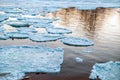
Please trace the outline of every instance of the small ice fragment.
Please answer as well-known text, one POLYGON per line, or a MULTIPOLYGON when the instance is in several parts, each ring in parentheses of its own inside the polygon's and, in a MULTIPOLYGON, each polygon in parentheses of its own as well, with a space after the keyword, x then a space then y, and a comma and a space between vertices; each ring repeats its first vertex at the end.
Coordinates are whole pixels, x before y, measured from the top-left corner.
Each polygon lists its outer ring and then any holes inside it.
POLYGON ((92 71, 91 69, 91 73, 89 77, 91 79, 97 79, 97 75, 99 79, 102 80, 120 80, 120 61, 112 62, 114 61, 108 61, 110 62, 102 63, 97 63, 94 65, 92 71))
POLYGON ((75 60, 77 62, 83 62, 83 59, 79 57, 76 57, 75 60))
POLYGON ((4 34, 7 36, 9 36, 9 38, 13 38, 20 39, 25 39, 29 37, 30 36, 26 33, 14 32, 8 32, 4 34))
POLYGON ((65 44, 75 46, 90 46, 94 44, 95 43, 87 38, 82 38, 70 37, 66 37, 60 40, 65 44))
POLYGON ((63 35, 57 34, 48 34, 44 33, 46 34, 35 34, 29 35, 29 39, 36 42, 42 42, 51 41, 55 41, 64 37, 63 35))
POLYGON ((48 33, 57 34, 67 34, 72 33, 72 31, 65 28, 59 28, 51 27, 47 27, 46 30, 48 33))

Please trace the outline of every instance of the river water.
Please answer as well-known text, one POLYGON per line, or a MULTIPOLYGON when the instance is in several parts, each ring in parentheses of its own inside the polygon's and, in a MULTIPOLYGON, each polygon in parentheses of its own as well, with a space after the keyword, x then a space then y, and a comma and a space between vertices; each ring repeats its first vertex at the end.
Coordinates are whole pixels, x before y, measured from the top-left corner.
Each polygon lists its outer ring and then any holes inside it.
POLYGON ((98 63, 110 61, 119 61, 120 59, 120 15, 119 0, 115 2, 114 1, 110 3, 109 2, 103 3, 99 1, 94 3, 97 5, 91 6, 93 2, 84 2, 84 0, 78 1, 68 1, 71 3, 68 5, 64 5, 68 3, 67 1, 63 2, 64 1, 54 1, 52 0, 51 2, 39 0, 33 0, 32 2, 28 1, 23 2, 23 0, 17 0, 13 3, 9 0, 1 0, 0 6, 5 6, 9 7, 14 6, 20 7, 24 8, 24 5, 27 9, 34 8, 40 10, 38 13, 44 11, 44 9, 46 9, 45 11, 47 19, 48 18, 60 18, 60 20, 59 21, 55 21, 54 20, 53 25, 57 27, 62 27, 70 29, 74 33, 70 34, 67 34, 67 36, 82 37, 87 37, 94 41, 94 45, 92 46, 85 47, 79 46, 81 47, 75 46, 69 46, 64 44, 60 42, 60 40, 52 42, 45 42, 41 43, 33 42, 27 39, 23 40, 19 39, 11 40, 12 39, 6 40, 1 40, 0 42, 0 46, 13 45, 35 45, 44 44, 50 47, 63 47, 64 49, 64 61, 62 65, 61 66, 61 72, 58 74, 49 75, 45 76, 44 74, 39 76, 38 74, 37 76, 32 73, 26 74, 32 78, 29 80, 47 80, 51 79, 56 80, 67 80, 81 80, 84 76, 88 78, 93 65, 96 63, 98 63), (83 62, 81 63, 76 62, 75 59, 77 57, 83 58, 83 62), (101 8, 103 7, 115 7, 113 8, 101 8), (82 6, 78 6, 81 4, 83 4, 82 6), (56 76, 60 78, 54 78, 56 76), (97 7, 102 7, 100 8, 95 8, 97 7), (71 79, 69 78, 67 77, 71 77, 71 79), (58 6, 56 5, 57 3, 58 5, 58 6), (100 5, 103 4, 103 6, 100 5), (54 2, 53 4, 51 3, 54 2), (89 5, 90 7, 87 6, 89 5))

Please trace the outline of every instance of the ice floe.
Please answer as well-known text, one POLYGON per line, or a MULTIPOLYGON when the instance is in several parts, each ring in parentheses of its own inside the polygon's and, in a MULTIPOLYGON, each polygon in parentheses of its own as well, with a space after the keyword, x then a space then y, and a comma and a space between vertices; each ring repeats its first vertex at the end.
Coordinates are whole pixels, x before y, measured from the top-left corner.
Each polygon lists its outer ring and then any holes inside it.
POLYGON ((5 25, 3 25, 0 27, 5 29, 4 32, 14 32, 18 30, 14 27, 4 24, 5 25))
POLYGON ((65 44, 75 46, 90 46, 94 44, 94 42, 85 37, 80 38, 72 37, 66 37, 62 39, 61 38, 61 42, 63 42, 65 44))
POLYGON ((30 25, 28 23, 20 21, 10 21, 6 23, 9 25, 15 27, 29 27, 30 25))
POLYGON ((17 80, 23 78, 25 74, 23 73, 28 72, 40 72, 53 73, 60 72, 60 64, 64 63, 63 62, 63 58, 64 50, 61 48, 60 47, 56 48, 50 48, 43 45, 38 45, 40 46, 4 46, 0 47, 0 54, 1 52, 0 59, 0 74, 11 73, 4 76, 0 77, 0 80, 17 80))
POLYGON ((0 22, 1 22, 8 19, 8 16, 4 14, 0 14, 0 22))
POLYGON ((3 34, 0 34, 0 40, 7 40, 9 37, 3 34))
POLYGON ((36 42, 42 42, 51 41, 55 41, 64 37, 63 35, 57 34, 50 34, 45 33, 41 34, 33 34, 29 35, 29 39, 36 42))
POLYGON ((59 28, 51 27, 47 27, 46 30, 48 33, 57 34, 67 34, 72 33, 72 31, 68 29, 64 28, 59 28))
POLYGON ((20 28, 17 29, 17 30, 22 33, 36 33, 37 32, 34 28, 22 27, 20 28))
POLYGON ((8 32, 3 35, 9 36, 9 38, 15 39, 13 38, 20 39, 25 39, 29 37, 29 34, 25 33, 15 32, 8 32))
POLYGON ((97 77, 102 80, 120 80, 120 61, 114 61, 116 62, 110 61, 109 62, 103 63, 96 63, 93 67, 93 68, 89 77, 91 79, 96 79, 97 77))
POLYGON ((83 62, 83 59, 79 57, 76 57, 75 60, 77 62, 83 62))
POLYGON ((0 27, 0 32, 4 32, 6 30, 2 27, 0 27))

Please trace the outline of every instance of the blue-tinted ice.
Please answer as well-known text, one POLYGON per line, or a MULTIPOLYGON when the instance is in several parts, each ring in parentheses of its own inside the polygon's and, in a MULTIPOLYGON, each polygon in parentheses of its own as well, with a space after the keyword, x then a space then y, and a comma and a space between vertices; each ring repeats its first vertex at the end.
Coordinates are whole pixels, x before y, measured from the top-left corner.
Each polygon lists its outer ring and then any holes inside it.
POLYGON ((61 38, 61 42, 63 42, 65 44, 75 46, 90 46, 94 44, 94 42, 89 39, 84 37, 85 38, 81 38, 71 37, 66 37, 62 39, 61 38))
POLYGON ((0 14, 0 22, 1 22, 8 19, 8 16, 4 14, 0 14))
POLYGON ((23 39, 25 39, 29 37, 29 34, 25 33, 17 32, 8 32, 4 34, 7 36, 9 36, 9 38, 10 38, 23 39))
POLYGON ((29 72, 40 72, 53 73, 60 72, 60 64, 62 64, 63 60, 63 56, 64 52, 62 48, 49 48, 45 46, 41 46, 41 45, 39 46, 6 46, 0 47, 0 74, 5 73, 10 73, 10 76, 9 74, 7 78, 5 75, 2 79, 0 76, 0 80, 18 80, 18 79, 23 77, 25 75, 22 73, 29 72), (7 79, 9 76, 12 79, 7 79))
POLYGON ((0 40, 5 40, 9 39, 9 36, 2 34, 0 34, 0 40))
POLYGON ((96 79, 97 77, 102 80, 120 80, 120 61, 112 62, 114 61, 108 61, 110 62, 102 63, 97 63, 94 65, 92 71, 91 69, 91 73, 89 77, 91 79, 96 79))
POLYGON ((34 28, 23 27, 16 29, 21 33, 36 33, 37 32, 34 28))
POLYGON ((50 34, 45 33, 41 34, 33 34, 29 35, 29 39, 36 42, 42 42, 51 41, 55 41, 64 37, 64 35, 56 34, 50 34))
POLYGON ((6 23, 9 25, 15 27, 27 27, 31 26, 27 23, 22 21, 10 21, 6 23))

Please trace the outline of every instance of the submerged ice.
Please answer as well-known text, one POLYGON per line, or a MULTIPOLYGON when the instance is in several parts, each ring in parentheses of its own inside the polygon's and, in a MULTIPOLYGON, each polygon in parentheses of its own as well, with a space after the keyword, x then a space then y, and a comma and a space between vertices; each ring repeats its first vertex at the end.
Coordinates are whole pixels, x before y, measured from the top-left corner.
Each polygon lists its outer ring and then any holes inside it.
POLYGON ((63 56, 64 52, 62 48, 49 48, 45 46, 2 46, 4 47, 0 47, 0 54, 1 52, 0 59, 0 74, 4 74, 4 73, 8 74, 2 77, 0 77, 0 80, 17 80, 23 77, 25 72, 40 72, 53 73, 60 72, 60 64, 62 64, 63 60, 63 56))
POLYGON ((71 37, 66 37, 62 39, 61 38, 61 42, 63 42, 65 44, 75 46, 90 46, 94 44, 94 42, 90 40, 89 39, 84 37, 85 38, 81 38, 71 37))
POLYGON ((93 68, 89 77, 91 79, 97 79, 97 77, 102 80, 120 80, 120 61, 112 62, 114 61, 108 61, 110 62, 102 63, 96 63, 93 67, 93 68))

